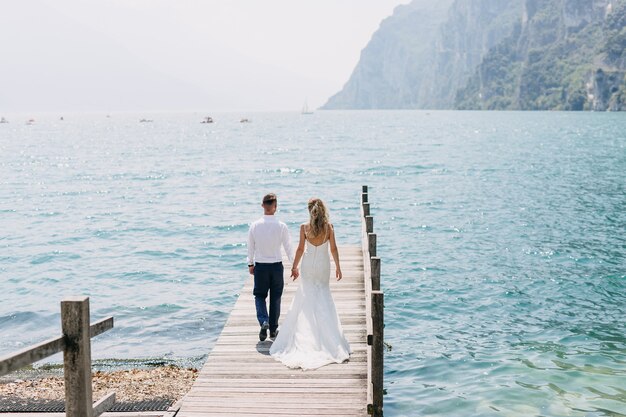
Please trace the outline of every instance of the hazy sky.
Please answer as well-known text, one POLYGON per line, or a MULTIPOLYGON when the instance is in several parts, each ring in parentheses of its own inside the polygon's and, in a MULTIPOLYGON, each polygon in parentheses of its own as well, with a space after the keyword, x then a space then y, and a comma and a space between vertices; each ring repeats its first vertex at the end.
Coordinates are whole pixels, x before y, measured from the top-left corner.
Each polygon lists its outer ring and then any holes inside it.
POLYGON ((408 0, 130 0, 18 0, 1 2, 0 29, 0 112, 172 110, 238 111, 263 110, 300 110, 306 97, 310 107, 319 107, 347 81, 363 49, 383 19, 391 14, 398 4, 407 4, 408 0))

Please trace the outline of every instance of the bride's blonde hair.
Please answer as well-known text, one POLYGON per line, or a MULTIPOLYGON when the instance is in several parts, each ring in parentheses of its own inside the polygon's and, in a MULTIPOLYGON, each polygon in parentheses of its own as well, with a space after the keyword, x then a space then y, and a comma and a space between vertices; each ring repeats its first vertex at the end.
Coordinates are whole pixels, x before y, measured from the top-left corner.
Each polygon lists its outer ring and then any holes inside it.
POLYGON ((311 198, 308 203, 308 208, 310 215, 309 225, 310 227, 310 237, 316 237, 325 232, 329 223, 329 218, 328 211, 324 203, 321 199, 317 198, 311 198))

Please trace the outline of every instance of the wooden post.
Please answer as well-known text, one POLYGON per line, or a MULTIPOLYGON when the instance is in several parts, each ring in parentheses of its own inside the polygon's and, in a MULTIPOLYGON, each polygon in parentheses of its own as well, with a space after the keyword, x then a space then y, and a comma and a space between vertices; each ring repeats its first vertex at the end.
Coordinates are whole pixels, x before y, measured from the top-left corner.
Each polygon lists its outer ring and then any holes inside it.
POLYGON ((91 369, 90 334, 89 322, 90 318, 88 297, 70 297, 61 302, 62 329, 65 340, 64 359, 65 392, 66 400, 65 404, 67 417, 93 417, 91 369))
POLYGON ((373 398, 372 417, 383 417, 383 393, 384 371, 384 345, 383 341, 384 333, 384 294, 380 291, 372 291, 371 296, 371 300, 372 306, 371 311, 373 327, 372 354, 372 386, 373 398))
POLYGON ((372 233, 373 231, 373 218, 370 214, 369 216, 365 216, 366 228, 366 233, 372 233))
POLYGON ((376 255, 376 247, 377 237, 375 233, 368 233, 368 248, 370 256, 371 257, 375 257, 376 255))
POLYGON ((369 216, 370 214, 370 203, 363 203, 363 213, 365 217, 369 216))
POLYGON ((381 284, 380 275, 381 270, 380 263, 380 257, 371 257, 370 262, 371 267, 371 271, 372 291, 380 291, 380 282, 381 284))
POLYGON ((368 202, 368 193, 364 193, 366 192, 362 193, 362 203, 364 203, 368 202))

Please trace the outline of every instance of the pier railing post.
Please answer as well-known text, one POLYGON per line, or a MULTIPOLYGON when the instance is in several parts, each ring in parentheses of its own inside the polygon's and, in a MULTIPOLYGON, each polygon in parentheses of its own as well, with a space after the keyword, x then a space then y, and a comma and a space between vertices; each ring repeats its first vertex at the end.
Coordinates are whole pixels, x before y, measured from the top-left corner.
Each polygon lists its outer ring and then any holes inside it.
POLYGON ((383 417, 384 355, 384 294, 380 291, 381 285, 380 269, 381 261, 377 254, 377 235, 373 231, 373 217, 370 211, 370 204, 368 200, 368 187, 363 185, 363 192, 361 201, 362 215, 362 246, 365 278, 367 342, 369 346, 367 354, 368 358, 368 388, 367 397, 368 401, 367 408, 369 414, 375 417, 383 417))
POLYGON ((369 215, 367 215, 366 217, 365 215, 366 229, 366 233, 373 233, 373 216, 369 215))
POLYGON ((380 291, 380 258, 378 257, 371 257, 370 261, 371 263, 371 275, 372 287, 372 291, 380 291))
POLYGON ((377 237, 375 233, 368 233, 368 245, 370 256, 372 257, 376 256, 376 247, 377 237))
POLYGON ((373 397, 372 398, 372 417, 383 417, 383 393, 384 371, 384 344, 383 340, 384 334, 384 294, 380 291, 372 291, 371 298, 372 307, 371 311, 373 327, 372 348, 372 365, 371 372, 373 397))
POLYGON ((72 297, 61 301, 61 313, 63 338, 65 338, 64 361, 65 392, 66 398, 65 406, 67 417, 93 417, 91 371, 89 297, 72 297))

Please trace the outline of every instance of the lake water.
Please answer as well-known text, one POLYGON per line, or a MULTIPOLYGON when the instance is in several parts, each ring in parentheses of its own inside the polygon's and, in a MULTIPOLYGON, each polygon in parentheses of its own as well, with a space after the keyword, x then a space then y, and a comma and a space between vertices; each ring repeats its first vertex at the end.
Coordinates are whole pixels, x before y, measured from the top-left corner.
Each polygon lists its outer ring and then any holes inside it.
POLYGON ((139 366, 166 361, 199 367, 219 334, 247 277, 245 241, 249 222, 261 216, 260 199, 269 190, 279 195, 279 217, 288 223, 295 239, 298 224, 307 219, 306 202, 313 195, 327 200, 340 245, 360 243, 359 199, 362 185, 368 185, 382 262, 382 282, 386 304, 386 341, 392 349, 385 356, 386 416, 625 416, 626 410, 626 114, 583 113, 364 111, 354 112, 212 114, 215 124, 199 124, 204 114, 183 113, 62 115, 37 115, 34 126, 23 123, 30 116, 6 115, 11 123, 0 125, 0 356, 60 333, 59 301, 66 295, 89 294, 93 319, 115 315, 115 329, 93 339, 93 355, 101 366, 139 366), (141 117, 153 119, 153 123, 138 123, 141 117), (241 117, 251 118, 251 123, 238 123, 241 117))

